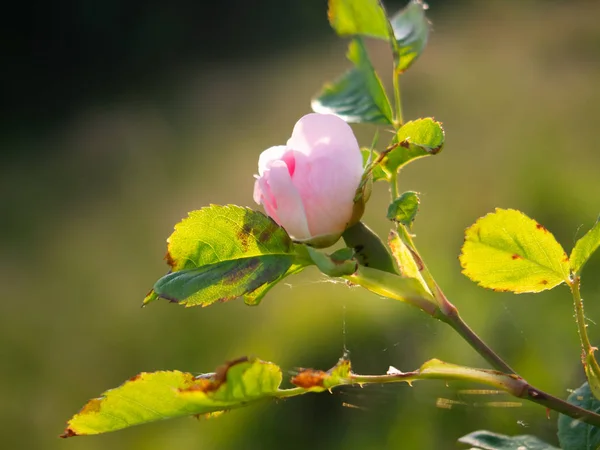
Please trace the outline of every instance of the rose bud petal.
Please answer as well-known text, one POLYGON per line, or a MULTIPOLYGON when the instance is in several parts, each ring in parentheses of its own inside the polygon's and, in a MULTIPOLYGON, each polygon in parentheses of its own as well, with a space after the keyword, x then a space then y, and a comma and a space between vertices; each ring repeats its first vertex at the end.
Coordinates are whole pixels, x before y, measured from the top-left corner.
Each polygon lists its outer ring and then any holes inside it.
POLYGON ((293 239, 316 247, 325 247, 331 245, 337 241, 345 229, 357 222, 361 217, 353 217, 354 199, 363 174, 362 155, 357 141, 350 127, 345 121, 334 115, 313 113, 304 116, 296 124, 287 145, 271 147, 260 155, 254 191, 254 199, 258 204, 262 204, 267 214, 286 230, 293 239))

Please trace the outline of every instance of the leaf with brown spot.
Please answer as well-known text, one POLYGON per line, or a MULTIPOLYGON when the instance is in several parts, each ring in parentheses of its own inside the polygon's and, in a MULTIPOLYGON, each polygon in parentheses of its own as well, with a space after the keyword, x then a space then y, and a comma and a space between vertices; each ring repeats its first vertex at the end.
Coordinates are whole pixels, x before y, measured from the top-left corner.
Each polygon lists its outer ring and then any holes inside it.
POLYGON ((521 212, 514 210, 496 209, 496 211, 481 218, 471 227, 467 229, 460 259, 464 274, 480 285, 498 291, 511 291, 516 293, 537 292, 552 288, 561 283, 569 281, 569 263, 565 259, 565 252, 549 231, 532 219, 521 212))
POLYGON ((259 400, 276 396, 282 379, 282 373, 278 366, 258 359, 241 358, 219 367, 215 373, 197 377, 187 373, 176 371, 163 371, 151 373, 142 373, 132 378, 119 387, 107 391, 100 397, 89 401, 68 423, 63 438, 104 433, 158 420, 187 416, 208 415, 240 407, 259 400))
POLYGON ((287 275, 300 271, 307 264, 297 257, 295 247, 287 233, 272 220, 261 213, 249 209, 231 205, 227 206, 214 205, 193 212, 175 227, 175 231, 168 240, 167 259, 173 270, 157 281, 152 292, 144 299, 144 305, 160 297, 186 306, 207 305, 242 297, 250 304, 257 304, 268 290, 287 275))
POLYGON ((437 154, 442 150, 445 140, 445 133, 440 122, 435 121, 433 118, 424 118, 405 123, 398 131, 393 141, 398 145, 388 153, 382 161, 382 165, 388 173, 393 173, 410 162, 417 159, 428 156, 437 154))

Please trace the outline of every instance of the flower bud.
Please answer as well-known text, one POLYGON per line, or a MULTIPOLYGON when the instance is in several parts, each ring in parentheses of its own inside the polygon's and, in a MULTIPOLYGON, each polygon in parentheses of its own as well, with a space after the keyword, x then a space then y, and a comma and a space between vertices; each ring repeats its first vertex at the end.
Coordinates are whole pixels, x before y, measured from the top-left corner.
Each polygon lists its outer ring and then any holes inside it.
POLYGON ((351 128, 345 121, 334 115, 313 113, 304 116, 296 124, 286 145, 271 147, 260 154, 254 192, 254 200, 263 206, 267 214, 286 230, 294 240, 319 248, 333 245, 347 228, 361 219, 357 217, 354 200, 363 172, 361 151, 351 128))

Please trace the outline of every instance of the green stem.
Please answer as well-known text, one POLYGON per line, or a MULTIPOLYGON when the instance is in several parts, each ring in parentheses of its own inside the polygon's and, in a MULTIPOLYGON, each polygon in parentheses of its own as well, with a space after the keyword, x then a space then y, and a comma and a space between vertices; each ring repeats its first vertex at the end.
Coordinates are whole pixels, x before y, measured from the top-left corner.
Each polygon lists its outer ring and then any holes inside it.
MULTIPOLYGON (((395 37, 395 32, 389 20, 387 22, 387 26, 389 34, 389 41, 393 56, 393 86, 396 110, 394 122, 394 125, 397 131, 404 123, 403 119, 399 81, 400 72, 398 69, 398 65, 400 61, 400 49, 395 37)), ((378 2, 381 9, 385 12, 385 7, 382 1, 380 0, 378 2)))
POLYGON ((600 367, 596 359, 593 354, 596 348, 592 346, 587 333, 587 327, 584 310, 583 301, 580 291, 580 276, 575 276, 569 285, 572 293, 574 305, 576 321, 582 348, 582 361, 589 379, 589 370, 597 376, 600 375, 600 367))
POLYGON ((544 392, 532 386, 523 379, 515 375, 506 375, 499 373, 489 372, 488 376, 484 373, 474 378, 457 374, 457 375, 445 373, 428 373, 416 375, 418 372, 413 372, 375 376, 366 376, 352 375, 352 380, 356 383, 360 384, 375 383, 387 383, 401 381, 414 381, 420 379, 463 380, 475 381, 505 390, 505 391, 518 398, 530 401, 541 405, 547 408, 594 426, 600 427, 600 415, 592 411, 587 410, 567 402, 561 399, 544 392), (511 377, 507 381, 498 377, 511 377))
POLYGON ((471 368, 452 364, 437 360, 430 360, 417 370, 409 372, 402 372, 398 371, 382 375, 360 375, 351 372, 347 375, 330 378, 336 367, 327 372, 309 370, 314 373, 315 383, 313 387, 297 387, 278 391, 273 395, 278 398, 288 398, 305 394, 309 392, 321 392, 325 390, 325 381, 329 390, 342 386, 406 382, 411 383, 415 381, 429 379, 450 381, 455 380, 474 382, 484 384, 504 391, 518 398, 536 403, 545 407, 594 426, 600 427, 600 414, 576 406, 542 391, 529 384, 525 379, 513 374, 507 374, 491 370, 471 368))
POLYGON ((403 123, 404 123, 402 109, 400 88, 399 75, 396 68, 396 64, 394 62, 393 81, 393 86, 395 102, 396 110, 395 126, 396 130, 402 127, 403 123))
POLYGON ((468 344, 494 368, 508 374, 515 374, 514 370, 499 356, 476 334, 460 316, 456 307, 452 305, 444 314, 440 309, 440 314, 436 318, 452 327, 468 344))
POLYGON ((593 348, 589 339, 587 332, 587 326, 585 318, 583 303, 580 292, 580 277, 576 276, 570 285, 574 303, 575 315, 582 348, 586 356, 591 352, 593 348))
MULTIPOLYGON (((406 228, 399 224, 397 228, 400 237, 410 250, 421 272, 423 278, 433 294, 438 305, 433 316, 449 325, 481 356, 494 368, 517 378, 514 370, 481 339, 461 318, 456 307, 449 301, 441 290, 416 249, 412 237, 406 228)), ((542 391, 524 382, 523 389, 516 394, 512 392, 516 396, 539 404, 563 414, 595 426, 600 426, 600 415, 578 407, 542 391)), ((586 356, 591 354, 594 350, 589 341, 587 335, 583 305, 579 292, 579 279, 571 287, 573 291, 577 320, 584 349, 586 356)), ((600 369, 595 359, 591 357, 594 370, 598 368, 596 373, 600 373, 600 369)))
MULTIPOLYGON (((514 374, 514 370, 495 353, 461 318, 456 307, 448 300, 440 288, 417 250, 411 235, 403 224, 397 224, 397 230, 400 238, 410 251, 425 282, 433 295, 438 306, 432 316, 448 324, 475 350, 494 368, 505 373, 514 374)), ((397 179, 397 173, 391 175, 390 185, 390 189, 392 197, 392 201, 398 196, 397 179)), ((430 310, 422 309, 429 314, 431 314, 430 310)))

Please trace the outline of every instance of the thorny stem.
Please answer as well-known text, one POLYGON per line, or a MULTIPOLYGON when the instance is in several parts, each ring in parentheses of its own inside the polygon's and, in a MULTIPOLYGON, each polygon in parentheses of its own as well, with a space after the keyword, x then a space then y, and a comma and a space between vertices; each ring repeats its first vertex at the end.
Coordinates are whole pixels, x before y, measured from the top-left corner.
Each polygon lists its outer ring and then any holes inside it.
MULTIPOLYGON (((424 364, 420 369, 410 372, 395 372, 382 375, 360 375, 351 372, 347 377, 340 377, 327 388, 330 390, 341 386, 356 385, 409 382, 428 379, 447 380, 459 380, 476 382, 488 385, 505 391, 513 396, 539 404, 547 408, 594 426, 600 427, 600 415, 594 412, 583 409, 535 388, 522 378, 513 374, 506 374, 490 370, 468 368, 454 365, 435 360, 424 364)), ((325 390, 317 381, 313 388, 297 387, 289 389, 279 390, 273 395, 278 398, 283 399, 305 394, 310 391, 319 392, 325 390)), ((313 371, 309 369, 317 379, 321 377, 327 377, 329 372, 313 371)))
POLYGON ((436 318, 452 327, 466 342, 494 368, 508 374, 515 374, 514 370, 499 356, 476 334, 460 316, 457 309, 451 304, 452 308, 445 314, 441 313, 436 318))
MULTIPOLYGON (((600 415, 592 411, 587 410, 567 402, 542 391, 532 386, 522 378, 512 374, 511 384, 503 389, 508 392, 513 396, 539 404, 547 408, 594 426, 600 427, 600 415)), ((352 375, 352 381, 361 384, 374 383, 387 383, 400 381, 415 380, 414 373, 404 373, 376 376, 366 376, 352 375)), ((446 374, 429 374, 428 376, 419 378, 441 379, 445 380, 460 379, 464 377, 456 377, 446 374)), ((498 387, 496 383, 490 382, 484 379, 479 379, 480 382, 498 387)))
MULTIPOLYGON (((433 316, 451 326, 454 330, 494 368, 508 374, 513 374, 516 372, 482 340, 461 318, 456 307, 448 300, 440 288, 418 252, 414 243, 412 236, 404 225, 398 223, 397 228, 399 236, 410 251, 416 263, 419 268, 425 282, 429 288, 438 304, 437 312, 433 316)), ((397 177, 397 173, 392 173, 390 181, 390 190, 393 202, 398 196, 397 177)))
MULTIPOLYGON (((460 316, 457 309, 446 297, 440 288, 418 252, 408 229, 402 223, 396 226, 400 238, 410 251, 426 283, 438 304, 438 308, 432 316, 452 327, 468 344, 494 368, 519 379, 522 383, 522 389, 518 392, 510 392, 515 396, 534 402, 553 410, 594 426, 600 427, 600 416, 594 412, 578 407, 542 391, 530 385, 516 374, 514 370, 477 335, 460 316)), ((588 363, 592 365, 592 370, 600 375, 600 367, 592 353, 597 349, 592 346, 588 338, 582 301, 579 289, 580 280, 577 276, 569 285, 573 295, 576 319, 584 355, 584 365, 588 363)), ((396 110, 394 125, 397 131, 403 124, 399 79, 399 74, 397 70, 397 62, 395 57, 393 76, 393 85, 396 110)), ((362 383, 374 382, 383 383, 395 381, 405 373, 379 376, 363 376, 353 375, 353 382, 362 383)), ((398 198, 397 171, 390 175, 390 191, 392 202, 398 198)), ((395 41, 392 37, 392 49, 395 50, 395 41)))
MULTIPOLYGON (((502 372, 516 376, 515 371, 474 332, 460 316, 458 310, 446 297, 440 288, 418 252, 411 236, 405 226, 398 224, 397 229, 400 237, 410 250, 421 272, 423 278, 433 294, 439 306, 433 317, 449 325, 481 356, 493 367, 502 372)), ((523 380, 523 388, 516 396, 539 404, 545 407, 595 426, 600 426, 600 415, 588 410, 576 406, 542 391, 530 385, 523 380)), ((591 344, 587 335, 583 305, 579 290, 579 280, 578 276, 570 286, 573 294, 576 315, 580 336, 586 359, 595 349, 591 344)), ((392 200, 398 196, 397 179, 394 174, 390 179, 392 200)), ((596 373, 600 373, 600 368, 593 357, 591 363, 595 365, 596 373)), ((384 382, 390 375, 376 377, 380 382, 384 382)), ((367 378, 363 378, 361 382, 365 382, 367 378)))
POLYGON ((569 284, 572 293, 574 304, 575 316, 583 352, 582 361, 587 373, 587 365, 590 364, 592 371, 596 374, 600 374, 600 368, 593 354, 596 348, 592 346, 587 333, 587 327, 582 297, 580 291, 580 277, 576 275, 569 284))
POLYGON ((577 275, 570 285, 574 303, 575 315, 579 333, 582 348, 586 355, 589 353, 592 348, 587 332, 587 326, 585 321, 585 317, 583 303, 580 292, 580 279, 577 275))
MULTIPOLYGON (((514 370, 481 339, 461 318, 456 307, 449 302, 433 278, 420 257, 409 234, 404 227, 400 225, 398 230, 404 229, 402 236, 406 237, 407 243, 418 263, 421 262, 423 268, 422 273, 425 280, 433 291, 436 299, 439 303, 439 308, 434 317, 450 326, 479 354, 493 367, 499 371, 517 376, 514 370)), ((594 426, 600 427, 600 415, 586 409, 578 407, 538 389, 530 385, 523 380, 523 389, 517 396, 514 392, 510 392, 517 397, 532 401, 545 407, 594 426)), ((595 350, 591 345, 587 336, 583 306, 579 291, 579 278, 571 286, 575 302, 576 315, 583 347, 586 352, 586 356, 595 350)), ((598 367, 594 358, 591 363, 598 367)))

